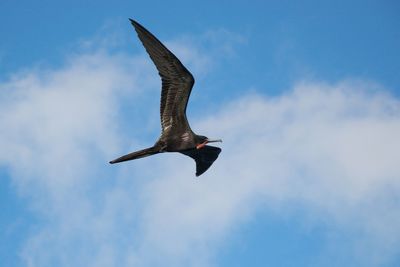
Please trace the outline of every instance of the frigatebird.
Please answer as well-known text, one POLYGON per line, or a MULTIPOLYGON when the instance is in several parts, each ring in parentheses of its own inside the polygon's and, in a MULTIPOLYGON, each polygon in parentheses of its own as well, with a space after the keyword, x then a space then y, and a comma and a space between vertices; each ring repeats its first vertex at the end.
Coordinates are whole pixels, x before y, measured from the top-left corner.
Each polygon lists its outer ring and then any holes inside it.
POLYGON ((160 110, 161 120, 161 135, 152 147, 130 153, 109 162, 112 164, 137 159, 164 152, 179 152, 194 159, 196 163, 196 176, 203 174, 213 163, 217 158, 222 149, 206 144, 216 142, 222 142, 222 139, 215 140, 211 140, 205 136, 195 134, 191 129, 188 122, 186 114, 186 110, 191 91, 194 84, 194 80, 193 76, 174 54, 165 46, 151 33, 136 21, 129 19, 137 33, 139 38, 157 69, 161 78, 162 84, 160 110))

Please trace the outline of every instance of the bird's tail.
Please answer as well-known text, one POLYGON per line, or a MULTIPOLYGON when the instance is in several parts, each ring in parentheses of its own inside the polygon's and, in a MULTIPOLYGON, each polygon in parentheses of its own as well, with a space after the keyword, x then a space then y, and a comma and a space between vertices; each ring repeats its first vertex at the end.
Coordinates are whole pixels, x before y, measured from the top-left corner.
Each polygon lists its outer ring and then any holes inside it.
POLYGON ((148 148, 130 153, 113 160, 109 162, 111 164, 132 160, 145 157, 159 153, 160 153, 158 148, 154 146, 149 148, 148 148))

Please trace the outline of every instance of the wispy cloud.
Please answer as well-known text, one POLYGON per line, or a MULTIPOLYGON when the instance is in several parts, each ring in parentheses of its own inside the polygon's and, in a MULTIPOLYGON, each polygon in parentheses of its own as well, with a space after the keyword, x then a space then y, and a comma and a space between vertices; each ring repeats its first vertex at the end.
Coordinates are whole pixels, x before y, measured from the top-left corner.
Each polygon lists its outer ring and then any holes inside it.
POLYGON ((228 58, 232 57, 236 55, 236 48, 240 45, 246 43, 247 39, 242 35, 223 29, 208 30, 204 33, 199 35, 185 35, 175 39, 175 40, 166 42, 166 45, 186 64, 193 73, 196 73, 196 77, 203 77, 212 70, 215 70, 221 62, 228 58))
MULTIPOLYGON (((54 70, 37 70, 17 74, 8 82, 1 84, 1 108, 0 123, 1 127, 0 144, 2 151, 0 158, 1 165, 5 165, 10 169, 12 178, 21 195, 30 200, 30 207, 38 216, 43 223, 33 235, 27 238, 25 249, 22 255, 28 266, 47 266, 55 261, 61 265, 80 265, 92 262, 93 251, 102 250, 106 246, 103 235, 107 233, 108 222, 98 205, 96 199, 100 199, 105 204, 125 197, 117 191, 109 192, 105 198, 91 191, 103 192, 108 181, 103 180, 110 173, 106 167, 111 156, 116 154, 120 149, 122 135, 118 123, 118 100, 125 96, 128 89, 130 96, 138 95, 138 78, 142 73, 141 61, 136 58, 127 58, 122 55, 111 55, 101 52, 73 56, 64 67, 54 70), (78 253, 73 261, 69 260, 76 252, 74 248, 78 243, 82 258, 78 253), (99 247, 93 246, 93 242, 103 243, 99 247)), ((116 206, 112 211, 106 212, 120 213, 116 206)), ((109 219, 114 220, 111 214, 109 219)))
MULTIPOLYGON (((143 82, 142 77, 156 74, 142 58, 103 52, 75 55, 66 66, 57 70, 33 71, 15 75, 13 79, 1 84, 0 126, 1 164, 9 167, 14 182, 22 195, 29 197, 33 209, 42 219, 42 223, 27 239, 22 255, 27 266, 206 266, 213 263, 216 249, 223 244, 223 238, 232 233, 237 225, 247 222, 260 209, 274 209, 276 214, 285 213, 285 208, 306 210, 316 222, 322 221, 338 231, 357 232, 358 236, 349 237, 352 243, 350 255, 362 254, 361 264, 377 266, 399 252, 400 231, 398 227, 400 218, 399 206, 396 198, 400 191, 398 155, 400 148, 400 118, 399 101, 368 83, 345 82, 332 85, 328 84, 307 82, 298 85, 284 95, 269 97, 258 94, 245 94, 240 98, 222 106, 216 114, 192 123, 195 129, 202 129, 201 134, 223 138, 223 152, 212 168, 199 179, 194 179, 194 164, 191 159, 177 154, 165 154, 117 166, 109 166, 106 162, 124 149, 139 148, 140 140, 127 140, 124 125, 134 125, 155 115, 131 114, 130 110, 117 108, 126 105, 126 99, 150 101, 137 95, 154 80, 143 82)), ((196 50, 200 48, 178 42, 176 46, 195 62, 200 55, 196 50)))
POLYGON ((378 266, 397 253, 400 234, 397 225, 400 219, 396 200, 400 184, 399 180, 400 170, 397 161, 400 142, 397 137, 400 133, 400 113, 398 100, 369 88, 368 84, 345 82, 335 85, 316 83, 302 83, 285 95, 272 98, 251 94, 221 108, 220 113, 195 125, 205 133, 224 137, 223 153, 211 170, 199 181, 193 181, 187 177, 193 166, 176 171, 176 166, 182 166, 180 158, 172 159, 164 166, 165 172, 171 174, 153 181, 144 193, 147 197, 145 202, 147 207, 143 224, 147 245, 145 251, 155 247, 170 256, 180 258, 191 257, 192 263, 198 263, 199 257, 193 254, 192 250, 203 252, 209 249, 210 244, 217 244, 221 237, 230 233, 233 227, 248 220, 256 209, 271 209, 286 214, 285 209, 304 208, 316 222, 322 222, 339 231, 350 231, 349 241, 352 245, 349 255, 357 258, 356 254, 361 252, 359 263, 363 265, 378 266))

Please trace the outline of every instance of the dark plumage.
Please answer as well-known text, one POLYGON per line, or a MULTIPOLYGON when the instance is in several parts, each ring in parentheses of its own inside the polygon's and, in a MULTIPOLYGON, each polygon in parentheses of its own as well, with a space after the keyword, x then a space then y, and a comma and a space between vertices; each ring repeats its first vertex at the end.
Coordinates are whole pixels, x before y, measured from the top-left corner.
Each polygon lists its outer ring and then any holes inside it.
POLYGON ((194 83, 194 79, 192 75, 174 54, 167 49, 159 40, 142 26, 131 18, 130 20, 147 52, 154 63, 161 77, 162 85, 160 109, 162 134, 153 147, 130 153, 114 160, 110 162, 111 164, 140 158, 164 152, 179 152, 194 159, 196 163, 196 176, 203 174, 213 163, 217 158, 221 150, 220 148, 206 145, 207 143, 216 142, 223 142, 220 140, 209 140, 206 136, 196 135, 190 128, 186 115, 186 110, 189 97, 194 83))

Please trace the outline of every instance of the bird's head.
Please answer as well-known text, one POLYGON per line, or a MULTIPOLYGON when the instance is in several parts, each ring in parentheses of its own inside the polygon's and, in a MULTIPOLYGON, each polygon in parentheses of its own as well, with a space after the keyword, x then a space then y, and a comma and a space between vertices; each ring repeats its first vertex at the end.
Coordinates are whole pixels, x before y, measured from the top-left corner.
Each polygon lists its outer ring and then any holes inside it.
POLYGON ((196 144, 196 148, 199 149, 203 148, 206 144, 216 142, 222 142, 222 140, 221 139, 211 140, 207 137, 205 136, 197 135, 196 138, 197 136, 196 144))

